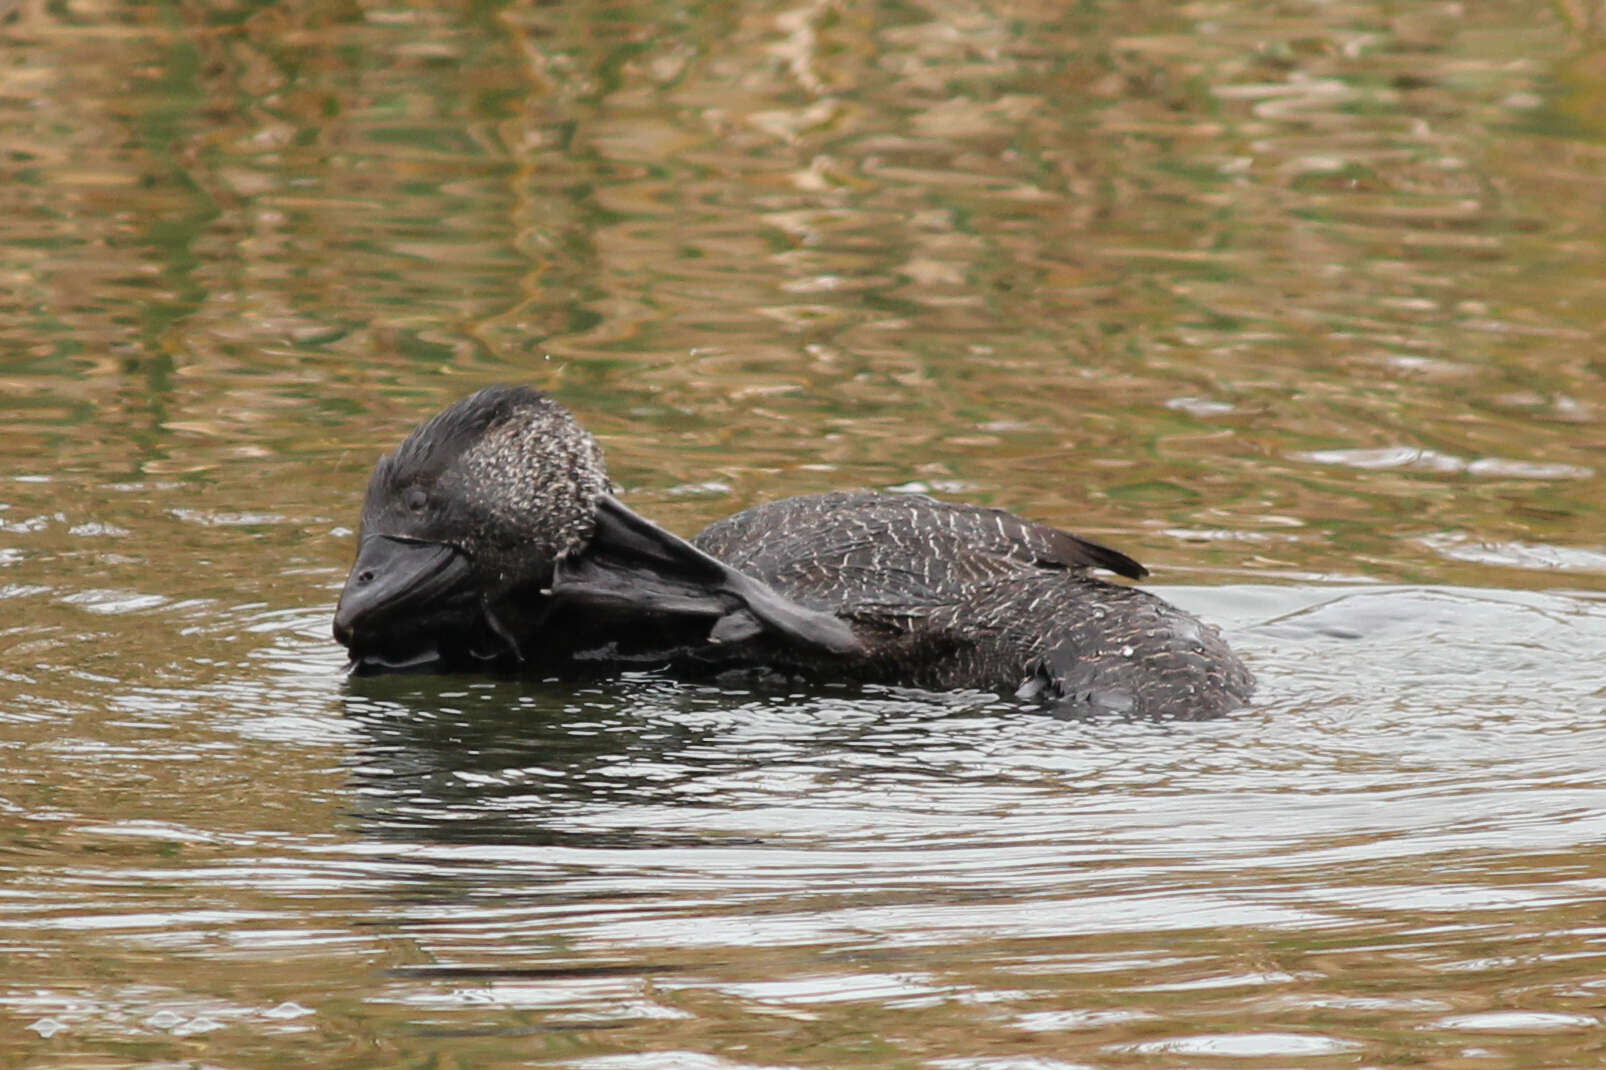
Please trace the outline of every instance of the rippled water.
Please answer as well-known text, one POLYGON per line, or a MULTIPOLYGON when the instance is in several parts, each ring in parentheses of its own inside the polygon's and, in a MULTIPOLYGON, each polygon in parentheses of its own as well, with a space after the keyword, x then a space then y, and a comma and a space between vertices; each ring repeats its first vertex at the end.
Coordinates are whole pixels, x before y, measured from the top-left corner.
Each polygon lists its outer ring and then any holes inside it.
POLYGON ((954 4, 20 5, 0 15, 0 168, 0 952, 0 1066, 574 1067, 583 1070, 887 1067, 1060 1070, 1070 1067, 1599 1066, 1606 1057, 1606 773, 1606 362, 1606 134, 1600 13, 1582 4, 954 4), (690 687, 647 676, 578 687, 485 678, 347 679, 327 628, 374 456, 442 403, 494 380, 552 388, 601 437, 631 505, 683 532, 758 500, 839 486, 905 487, 1004 506, 1111 541, 1152 566, 1158 591, 1222 625, 1263 682, 1255 707, 1210 724, 1056 719, 989 695, 825 688, 801 694, 690 687))

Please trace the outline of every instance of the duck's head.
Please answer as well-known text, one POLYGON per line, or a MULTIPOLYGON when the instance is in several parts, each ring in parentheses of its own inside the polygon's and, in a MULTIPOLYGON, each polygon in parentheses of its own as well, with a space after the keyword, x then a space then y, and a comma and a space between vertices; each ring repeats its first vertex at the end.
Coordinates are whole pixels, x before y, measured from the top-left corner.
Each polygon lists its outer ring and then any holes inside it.
POLYGON ((356 559, 334 614, 334 637, 349 649, 357 670, 448 669, 619 658, 624 647, 635 662, 751 642, 797 646, 835 657, 862 649, 848 622, 796 603, 629 510, 612 496, 600 448, 564 408, 542 393, 525 388, 491 387, 458 402, 418 427, 376 466, 365 497, 356 559))
POLYGON ((610 489, 600 447, 563 407, 541 392, 521 387, 491 387, 467 397, 415 428, 395 450, 377 462, 363 504, 358 553, 334 614, 334 635, 358 661, 390 667, 437 660, 442 637, 495 649, 495 636, 510 641, 498 624, 497 605, 520 591, 549 587, 558 560, 586 545, 595 528, 597 499, 610 489))

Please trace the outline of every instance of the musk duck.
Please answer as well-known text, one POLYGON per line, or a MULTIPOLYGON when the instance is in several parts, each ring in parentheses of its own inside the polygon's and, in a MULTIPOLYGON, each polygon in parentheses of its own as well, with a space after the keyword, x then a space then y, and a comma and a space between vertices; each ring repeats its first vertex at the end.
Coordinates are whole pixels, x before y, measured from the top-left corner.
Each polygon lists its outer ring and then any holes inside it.
POLYGON ((902 493, 842 491, 782 499, 715 522, 689 542, 636 514, 613 495, 600 448, 566 409, 541 391, 493 386, 462 400, 415 428, 373 471, 363 506, 358 552, 334 616, 334 636, 349 652, 355 673, 398 671, 519 671, 565 678, 651 668, 688 678, 744 671, 810 679, 1003 692, 1060 708, 1193 718, 1217 715, 1247 702, 1255 681, 1215 628, 1146 591, 1094 577, 1093 568, 1139 580, 1148 570, 1127 555, 1079 536, 998 510, 902 493))

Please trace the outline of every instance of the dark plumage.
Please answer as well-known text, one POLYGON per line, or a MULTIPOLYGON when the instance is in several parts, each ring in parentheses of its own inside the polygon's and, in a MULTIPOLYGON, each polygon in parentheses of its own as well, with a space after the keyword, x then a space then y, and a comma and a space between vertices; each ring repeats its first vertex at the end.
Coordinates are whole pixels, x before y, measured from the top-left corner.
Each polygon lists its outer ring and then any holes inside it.
POLYGON ((418 428, 376 467, 365 501, 359 554, 335 615, 335 631, 359 670, 505 668, 564 675, 655 665, 687 676, 743 669, 937 688, 979 687, 1075 707, 1188 717, 1212 716, 1247 702, 1254 679, 1213 628, 1145 591, 1097 580, 1092 567, 1139 579, 1147 570, 1124 554, 1065 532, 996 510, 908 495, 853 491, 789 498, 716 521, 690 544, 631 512, 612 496, 598 446, 565 410, 545 395, 522 388, 490 388, 459 402, 418 428))

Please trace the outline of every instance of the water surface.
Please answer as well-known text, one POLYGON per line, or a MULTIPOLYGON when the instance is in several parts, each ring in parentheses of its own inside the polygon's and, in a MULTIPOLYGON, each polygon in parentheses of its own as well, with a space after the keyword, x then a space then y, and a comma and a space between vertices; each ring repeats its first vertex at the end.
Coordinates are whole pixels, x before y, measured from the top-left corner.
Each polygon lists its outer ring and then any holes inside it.
POLYGON ((1597 1067, 1603 1059, 1606 754, 1606 362, 1606 155, 1598 16, 1583 5, 1232 2, 1211 4, 499 4, 416 6, 24 4, 2 20, 0 245, 0 833, 0 1065, 685 1068, 1597 1067), (1112 542, 1151 566, 1157 591, 1221 624, 1263 681, 1255 707, 1209 724, 1058 719, 987 694, 822 688, 804 693, 685 686, 649 675, 583 686, 482 678, 347 679, 328 628, 369 466, 416 421, 477 386, 507 380, 553 389, 601 439, 629 504, 685 534, 750 503, 832 487, 905 488, 1002 506, 1112 542))

